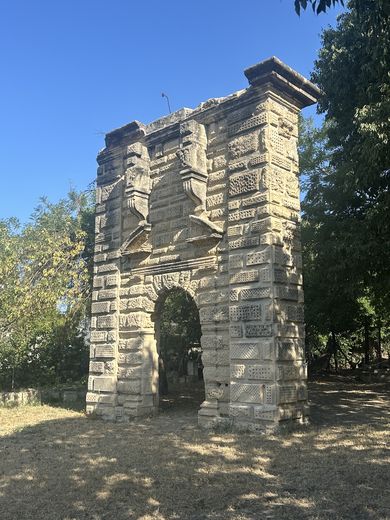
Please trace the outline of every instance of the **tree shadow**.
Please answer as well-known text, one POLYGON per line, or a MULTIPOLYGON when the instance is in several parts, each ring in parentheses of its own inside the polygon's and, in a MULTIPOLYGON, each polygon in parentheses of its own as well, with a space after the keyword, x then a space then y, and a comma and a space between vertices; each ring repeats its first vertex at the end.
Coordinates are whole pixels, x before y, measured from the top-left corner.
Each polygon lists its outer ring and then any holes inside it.
POLYGON ((349 391, 333 383, 325 384, 315 383, 311 394, 316 406, 312 426, 292 433, 268 436, 205 432, 196 427, 196 414, 185 409, 168 409, 156 417, 135 421, 129 424, 115 424, 89 420, 82 415, 70 412, 63 419, 42 421, 38 424, 0 438, 0 520, 28 519, 63 520, 143 519, 242 520, 262 518, 283 519, 384 519, 389 517, 390 508, 386 480, 386 439, 389 423, 388 389, 349 387, 349 391))

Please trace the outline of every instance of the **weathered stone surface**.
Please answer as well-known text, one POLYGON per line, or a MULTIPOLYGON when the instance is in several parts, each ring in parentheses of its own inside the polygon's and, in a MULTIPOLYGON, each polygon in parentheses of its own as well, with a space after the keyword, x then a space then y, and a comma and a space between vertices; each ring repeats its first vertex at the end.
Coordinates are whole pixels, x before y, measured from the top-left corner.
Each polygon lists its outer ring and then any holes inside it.
POLYGON ((254 337, 261 337, 272 336, 272 325, 268 324, 262 324, 258 323, 260 324, 247 324, 245 328, 247 338, 254 337))
POLYGON ((93 390, 96 391, 100 391, 111 392, 115 391, 116 387, 116 382, 115 378, 111 377, 96 377, 94 378, 93 379, 93 390))
POLYGON ((115 355, 115 350, 114 346, 110 345, 97 345, 94 349, 94 356, 97 358, 113 358, 115 355))
POLYGON ((229 196, 233 197, 252 192, 258 190, 258 181, 259 177, 257 171, 250 172, 234 176, 229 179, 229 196))
POLYGON ((182 289, 192 296, 198 307, 202 331, 201 342, 206 398, 199 413, 200 420, 209 425, 228 414, 236 427, 259 432, 271 423, 299 417, 307 399, 303 350, 303 306, 299 221, 299 196, 297 146, 299 109, 315 102, 318 92, 314 86, 274 57, 245 70, 250 86, 236 95, 206 102, 193 110, 183 109, 147 125, 135 121, 108 134, 105 148, 99 153, 96 202, 94 272, 92 305, 89 390, 87 395, 88 411, 107 418, 120 418, 152 412, 158 403, 159 343, 159 319, 165 296, 173 289, 182 289))
POLYGON ((108 302, 99 302, 97 303, 92 303, 91 310, 92 314, 97 314, 108 313, 110 309, 110 303, 108 302))
POLYGON ((259 274, 257 270, 252 270, 248 271, 243 271, 236 273, 232 274, 230 278, 230 283, 233 284, 239 284, 243 283, 254 282, 258 280, 259 276, 259 274))
POLYGON ((231 402, 256 403, 262 403, 264 398, 264 393, 262 385, 257 384, 253 384, 239 383, 231 382, 231 402))
POLYGON ((261 309, 261 305, 257 304, 242 304, 244 305, 231 306, 229 310, 230 321, 247 321, 256 320, 260 319, 262 314, 261 309))
POLYGON ((240 292, 240 296, 242 300, 257 300, 271 297, 271 288, 269 287, 255 287, 257 288, 245 289, 241 289, 240 292))
POLYGON ((240 359, 244 360, 249 359, 258 359, 259 355, 259 349, 257 343, 231 343, 230 348, 231 355, 231 359, 240 359))
POLYGON ((249 365, 247 371, 248 375, 248 379, 263 380, 269 380, 274 378, 274 370, 272 366, 260 365, 249 365))

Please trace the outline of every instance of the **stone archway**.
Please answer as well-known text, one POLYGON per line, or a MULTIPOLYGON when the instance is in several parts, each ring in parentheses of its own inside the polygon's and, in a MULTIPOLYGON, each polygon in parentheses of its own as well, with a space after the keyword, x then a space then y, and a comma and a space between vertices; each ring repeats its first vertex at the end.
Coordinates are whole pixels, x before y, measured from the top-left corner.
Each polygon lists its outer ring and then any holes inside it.
POLYGON ((155 412, 157 408, 158 356, 153 319, 156 301, 163 293, 177 287, 187 291, 196 301, 200 316, 206 398, 199 412, 199 423, 208 427, 226 420, 238 428, 259 431, 276 428, 283 420, 303 421, 307 413, 306 373, 303 348, 304 340, 297 147, 298 113, 301 108, 314 103, 319 92, 315 86, 276 58, 272 58, 245 70, 250 87, 225 98, 209 100, 193 110, 183 109, 146 126, 136 121, 106 135, 106 148, 98 155, 94 291, 92 304, 90 373, 86 412, 97 414, 108 420, 122 420, 155 412))
POLYGON ((183 288, 174 288, 161 295, 157 301, 153 318, 155 325, 155 335, 159 360, 159 368, 158 401, 160 409, 171 409, 172 407, 184 409, 199 408, 205 397, 201 358, 201 328, 199 316, 199 311, 194 299, 183 288))

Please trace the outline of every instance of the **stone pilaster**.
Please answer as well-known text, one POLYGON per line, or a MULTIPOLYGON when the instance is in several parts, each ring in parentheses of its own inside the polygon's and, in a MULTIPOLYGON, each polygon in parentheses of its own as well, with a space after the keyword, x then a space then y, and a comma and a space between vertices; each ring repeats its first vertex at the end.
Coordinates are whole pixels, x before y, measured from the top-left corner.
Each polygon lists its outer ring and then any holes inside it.
POLYGON ((122 170, 122 156, 119 150, 101 153, 98 158, 99 163, 96 196, 95 241, 94 269, 90 345, 90 360, 88 388, 86 409, 88 414, 95 414, 109 420, 114 420, 123 413, 117 406, 117 359, 119 315, 120 255, 119 251, 121 230, 121 207, 123 183, 122 170))
POLYGON ((228 221, 230 290, 230 353, 231 371, 230 416, 237 427, 254 431, 273 429, 286 420, 304 420, 307 413, 306 370, 303 353, 304 337, 303 314, 302 267, 300 243, 300 213, 297 147, 299 108, 314 101, 316 90, 304 79, 276 59, 272 59, 246 70, 255 102, 244 110, 233 112, 228 130, 229 138, 229 217, 228 221))

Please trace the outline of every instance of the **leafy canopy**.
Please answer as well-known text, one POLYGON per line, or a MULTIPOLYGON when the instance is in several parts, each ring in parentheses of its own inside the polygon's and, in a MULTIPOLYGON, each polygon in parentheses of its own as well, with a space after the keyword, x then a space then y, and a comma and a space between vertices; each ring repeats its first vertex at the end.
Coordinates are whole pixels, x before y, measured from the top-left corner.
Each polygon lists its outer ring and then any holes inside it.
POLYGON ((327 184, 321 192, 327 213, 335 222, 339 231, 338 242, 345 250, 346 261, 351 274, 357 280, 372 288, 377 299, 386 299, 390 305, 390 278, 389 274, 390 256, 390 158, 390 2, 383 0, 351 0, 348 5, 349 11, 341 16, 335 29, 326 29, 323 34, 323 42, 312 78, 324 92, 319 104, 319 110, 324 113, 327 126, 328 145, 332 152, 330 163, 332 167, 328 177, 327 184))
POLYGON ((0 220, 0 370, 1 374, 32 362, 44 349, 45 338, 58 334, 59 325, 71 327, 75 336, 81 322, 88 312, 89 304, 92 256, 92 230, 93 216, 92 205, 88 194, 71 191, 66 198, 54 204, 43 198, 31 217, 30 222, 22 227, 16 219, 0 220))
POLYGON ((305 10, 309 4, 314 9, 312 10, 318 14, 322 12, 326 12, 326 10, 332 6, 334 6, 338 3, 344 5, 344 0, 295 0, 294 3, 297 14, 300 15, 301 9, 305 10))

